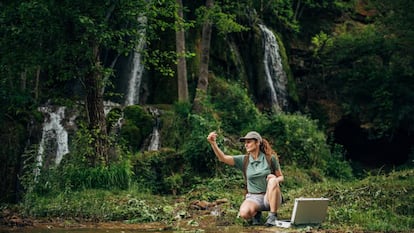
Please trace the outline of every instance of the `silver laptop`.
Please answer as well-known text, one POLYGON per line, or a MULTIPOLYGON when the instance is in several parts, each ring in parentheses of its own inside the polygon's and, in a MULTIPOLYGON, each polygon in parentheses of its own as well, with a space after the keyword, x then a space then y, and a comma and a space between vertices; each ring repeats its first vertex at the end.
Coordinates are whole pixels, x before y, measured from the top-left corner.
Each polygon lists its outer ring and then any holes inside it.
POLYGON ((276 221, 276 225, 279 227, 289 228, 293 225, 303 225, 307 224, 310 225, 319 224, 324 221, 326 217, 329 200, 328 198, 296 198, 293 209, 291 219, 289 220, 280 220, 276 221))

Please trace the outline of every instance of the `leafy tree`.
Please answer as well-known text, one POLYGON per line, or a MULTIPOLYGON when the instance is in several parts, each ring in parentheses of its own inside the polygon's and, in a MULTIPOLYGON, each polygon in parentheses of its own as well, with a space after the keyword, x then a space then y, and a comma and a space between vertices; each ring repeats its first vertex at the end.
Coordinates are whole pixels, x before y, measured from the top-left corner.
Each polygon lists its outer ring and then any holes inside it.
POLYGON ((184 21, 183 14, 183 5, 182 0, 176 0, 177 6, 177 20, 176 25, 177 23, 176 36, 176 50, 178 59, 177 62, 177 71, 178 89, 178 93, 179 101, 185 101, 185 102, 189 101, 188 87, 187 82, 187 69, 185 57, 185 37, 183 21, 184 21))
MULTIPOLYGON (((210 45, 212 29, 212 21, 210 17, 209 17, 207 13, 204 19, 202 30, 201 45, 200 65, 198 79, 197 87, 196 96, 194 100, 194 108, 196 112, 202 112, 202 107, 201 105, 203 93, 205 94, 207 92, 208 84, 208 68, 210 52, 210 45)), ((214 0, 206 0, 206 13, 212 8, 214 4, 214 0)))
POLYGON ((316 121, 300 114, 277 114, 269 116, 269 122, 265 122, 260 128, 260 131, 265 138, 268 138, 273 145, 283 164, 296 164, 301 167, 306 168, 316 167, 324 171, 326 170, 328 161, 331 155, 326 140, 326 136, 318 127, 316 121))
POLYGON ((227 33, 240 31, 246 29, 238 23, 236 23, 234 15, 230 13, 224 12, 220 5, 215 4, 214 0, 206 0, 206 6, 198 8, 198 13, 199 21, 202 22, 202 29, 201 46, 200 64, 198 80, 196 93, 193 106, 194 111, 199 113, 202 111, 202 107, 203 97, 206 93, 208 88, 208 83, 209 67, 208 69, 210 54, 210 46, 212 30, 214 25, 218 30, 218 34, 227 34, 227 33))
POLYGON ((254 104, 254 103, 247 94, 247 90, 243 88, 240 84, 233 82, 229 82, 217 77, 212 79, 209 86, 210 100, 213 106, 215 113, 220 120, 223 130, 231 134, 241 134, 246 131, 249 131, 255 128, 255 123, 261 121, 260 113, 254 104))
MULTIPOLYGON (((108 151, 109 143, 107 136, 103 102, 105 86, 109 84, 112 73, 112 69, 120 55, 128 53, 134 49, 142 36, 139 29, 145 26, 138 19, 144 15, 150 22, 154 22, 158 11, 155 6, 159 1, 94 1, 54 1, 39 0, 35 1, 15 1, 2 4, 5 10, 1 12, 1 32, 2 38, 0 42, 2 52, 1 65, 1 82, 8 86, 1 91, 9 93, 7 88, 11 87, 10 93, 15 93, 15 90, 22 90, 24 94, 19 96, 30 96, 34 89, 36 99, 38 90, 47 90, 75 79, 82 85, 84 94, 83 98, 88 113, 89 130, 94 133, 91 142, 94 152, 89 159, 90 164, 96 164, 102 161, 108 163, 108 151), (19 79, 23 82, 19 85, 15 85, 19 79)), ((45 92, 40 94, 45 98, 50 98, 54 93, 45 92)), ((65 98, 65 92, 59 93, 65 98)), ((157 27, 161 24, 154 24, 153 27, 157 27)))
POLYGON ((414 27, 412 23, 414 19, 414 13, 413 15, 414 6, 414 2, 407 0, 381 1, 377 0, 372 0, 370 7, 374 8, 376 22, 375 23, 379 30, 381 31, 389 37, 390 37, 399 39, 394 42, 398 44, 400 49, 406 50, 406 55, 413 54, 414 42, 414 27))
POLYGON ((408 134, 414 130, 413 123, 414 97, 411 91, 414 87, 413 70, 413 58, 412 53, 406 52, 412 49, 412 41, 409 36, 413 34, 413 26, 407 23, 412 17, 411 11, 414 5, 408 1, 380 2, 373 1, 378 13, 374 18, 374 24, 361 27, 355 26, 350 30, 336 37, 326 38, 324 46, 318 46, 321 65, 321 76, 325 79, 329 89, 330 96, 343 104, 342 109, 344 113, 362 121, 360 126, 370 130, 372 137, 392 136, 397 130, 402 130, 408 134))
POLYGON ((72 66, 68 68, 70 73, 76 77, 79 77, 86 93, 86 97, 85 102, 88 114, 89 124, 89 128, 94 132, 93 136, 92 145, 94 148, 95 156, 90 157, 90 163, 95 164, 102 159, 108 164, 108 143, 105 118, 103 108, 103 91, 106 84, 107 76, 111 74, 111 68, 115 63, 119 54, 126 53, 132 50, 139 41, 140 37, 138 27, 143 26, 139 23, 138 18, 144 11, 146 6, 145 2, 135 1, 107 2, 103 3, 98 1, 65 1, 65 2, 54 5, 53 8, 62 14, 65 23, 57 22, 63 29, 64 37, 59 37, 60 42, 65 45, 63 53, 71 52, 61 60, 73 60, 72 66), (114 50, 116 55, 111 58, 108 53, 114 50))
POLYGON ((48 46, 52 44, 50 37, 45 33, 45 29, 53 30, 48 23, 52 17, 47 5, 43 2, 35 1, 9 1, 2 4, 0 14, 0 54, 2 54, 0 60, 0 74, 2 96, 8 98, 2 98, 2 113, 17 111, 20 106, 25 106, 38 96, 38 90, 40 70, 48 64, 49 60, 50 49, 48 46))

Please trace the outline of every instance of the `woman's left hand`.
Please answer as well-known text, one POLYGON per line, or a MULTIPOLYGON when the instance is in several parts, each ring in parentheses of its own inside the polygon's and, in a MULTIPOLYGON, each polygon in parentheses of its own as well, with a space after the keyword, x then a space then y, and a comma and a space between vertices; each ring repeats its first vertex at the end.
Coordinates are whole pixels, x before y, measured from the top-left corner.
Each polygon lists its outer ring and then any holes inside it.
POLYGON ((268 181, 273 178, 277 178, 277 176, 273 174, 269 174, 266 179, 266 181, 268 181))

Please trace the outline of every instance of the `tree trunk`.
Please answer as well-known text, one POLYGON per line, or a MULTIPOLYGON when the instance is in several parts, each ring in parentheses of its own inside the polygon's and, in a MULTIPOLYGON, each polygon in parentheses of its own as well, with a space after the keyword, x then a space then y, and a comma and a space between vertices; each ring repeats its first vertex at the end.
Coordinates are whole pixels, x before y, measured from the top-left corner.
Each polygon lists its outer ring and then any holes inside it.
MULTIPOLYGON (((208 16, 203 25, 202 31, 201 46, 201 57, 199 73, 199 77, 197 86, 196 95, 194 101, 193 108, 194 112, 198 113, 202 112, 202 105, 203 99, 207 93, 208 85, 208 75, 209 55, 211 38, 212 28, 212 24, 211 20, 208 16)), ((206 0, 206 5, 207 9, 211 9, 214 4, 214 0, 206 0)))
POLYGON ((35 86, 34 90, 35 94, 34 92, 35 97, 34 97, 36 101, 38 101, 39 91, 39 84, 40 76, 41 68, 39 65, 36 70, 36 73, 35 86))
POLYGON ((177 59, 178 57, 177 64, 177 69, 178 91, 178 102, 188 102, 189 99, 187 81, 187 70, 185 56, 185 36, 183 24, 184 23, 183 12, 183 7, 182 0, 176 0, 178 7, 177 9, 178 17, 176 24, 177 24, 176 39, 176 45, 177 59))
POLYGON ((27 70, 26 68, 24 72, 21 72, 20 77, 20 89, 23 93, 24 92, 26 91, 27 79, 27 70))
POLYGON ((108 155, 109 143, 107 135, 105 114, 104 113, 103 95, 102 88, 103 82, 102 77, 101 66, 99 56, 99 48, 96 44, 93 46, 94 58, 94 66, 89 74, 87 74, 85 78, 86 92, 86 104, 89 121, 89 127, 92 133, 92 137, 93 141, 92 144, 94 151, 94 155, 91 155, 90 160, 91 165, 96 166, 100 162, 104 162, 108 165, 108 155))

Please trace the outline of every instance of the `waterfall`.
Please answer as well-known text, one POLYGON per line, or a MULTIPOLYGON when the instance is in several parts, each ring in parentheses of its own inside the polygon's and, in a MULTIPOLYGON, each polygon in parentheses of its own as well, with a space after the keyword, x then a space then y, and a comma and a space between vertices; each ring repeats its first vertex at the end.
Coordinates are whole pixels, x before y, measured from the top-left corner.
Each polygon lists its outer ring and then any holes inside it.
POLYGON ((137 46, 132 53, 130 67, 128 86, 125 103, 126 106, 137 104, 139 103, 139 93, 141 85, 141 81, 144 68, 142 61, 141 51, 145 48, 145 33, 146 35, 145 27, 147 19, 144 15, 138 18, 138 20, 142 26, 139 30, 140 38, 139 42, 137 46))
POLYGON ((143 69, 144 68, 142 64, 141 63, 141 55, 139 51, 134 50, 132 56, 132 68, 129 77, 128 87, 126 99, 125 104, 126 106, 133 105, 139 102, 139 90, 141 85, 141 81, 143 69))
POLYGON ((65 107, 60 106, 56 110, 51 107, 40 107, 39 110, 47 116, 44 121, 43 126, 42 132, 42 136, 39 147, 38 154, 36 159, 37 167, 41 167, 43 165, 43 161, 54 160, 55 165, 59 165, 62 159, 65 154, 69 153, 68 142, 68 134, 66 130, 62 125, 62 121, 65 117, 65 107))
POLYGON ((159 150, 160 146, 160 142, 159 125, 159 119, 160 113, 158 109, 154 108, 150 108, 149 110, 151 113, 156 119, 155 126, 154 124, 153 130, 151 136, 150 142, 148 147, 148 151, 155 151, 159 150))
POLYGON ((104 113, 106 117, 110 111, 114 108, 121 108, 121 105, 117 103, 109 101, 104 101, 104 113))
POLYGON ((287 81, 287 76, 283 69, 281 57, 279 53, 279 46, 277 42, 276 38, 272 31, 265 26, 258 24, 263 34, 264 54, 264 65, 267 83, 270 89, 272 107, 277 111, 281 111, 287 107, 287 95, 286 91, 287 81))
POLYGON ((148 148, 148 151, 155 151, 159 150, 160 146, 160 137, 158 129, 158 127, 154 127, 153 130, 151 137, 150 144, 148 148))

